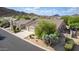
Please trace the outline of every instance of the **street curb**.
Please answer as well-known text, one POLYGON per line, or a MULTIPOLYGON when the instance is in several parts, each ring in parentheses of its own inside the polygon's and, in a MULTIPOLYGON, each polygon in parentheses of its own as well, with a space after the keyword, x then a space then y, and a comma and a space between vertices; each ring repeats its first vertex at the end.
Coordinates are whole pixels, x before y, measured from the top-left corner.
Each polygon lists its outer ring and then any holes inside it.
POLYGON ((27 42, 35 46, 45 50, 46 51, 53 51, 48 49, 47 49, 36 44, 28 40, 22 38, 16 35, 14 34, 16 33, 13 33, 5 29, 0 27, 1 29, 9 33, 10 34, 11 34, 27 42))

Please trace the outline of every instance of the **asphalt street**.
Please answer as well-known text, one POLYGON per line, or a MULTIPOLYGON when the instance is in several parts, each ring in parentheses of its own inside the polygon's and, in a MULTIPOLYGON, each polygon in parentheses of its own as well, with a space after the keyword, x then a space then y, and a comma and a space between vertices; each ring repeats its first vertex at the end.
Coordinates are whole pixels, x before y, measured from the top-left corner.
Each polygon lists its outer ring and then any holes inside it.
POLYGON ((44 51, 44 50, 40 48, 29 43, 23 40, 22 39, 15 36, 1 29, 0 30, 0 51, 44 51))

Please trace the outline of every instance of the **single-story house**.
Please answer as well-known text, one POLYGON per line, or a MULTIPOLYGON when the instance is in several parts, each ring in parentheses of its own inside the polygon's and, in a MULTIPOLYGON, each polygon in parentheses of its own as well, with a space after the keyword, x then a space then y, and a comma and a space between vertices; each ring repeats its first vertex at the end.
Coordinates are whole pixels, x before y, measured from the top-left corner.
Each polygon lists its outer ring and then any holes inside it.
POLYGON ((37 18, 36 20, 31 19, 29 20, 21 20, 13 21, 13 24, 22 29, 25 29, 29 31, 30 30, 34 30, 35 27, 37 22, 38 22, 37 18))
MULTIPOLYGON (((31 30, 34 31, 34 29, 37 24, 39 20, 40 19, 34 19, 36 20, 31 19, 33 20, 22 20, 14 21, 14 24, 23 29, 31 30)), ((63 23, 63 19, 62 21, 59 16, 58 18, 56 17, 52 17, 51 21, 52 20, 56 25, 56 27, 57 31, 62 32, 64 32, 64 29, 66 29, 66 26, 64 22, 63 23)), ((50 20, 50 19, 46 19, 49 20, 50 20)))
POLYGON ((66 25, 63 20, 59 17, 53 17, 53 19, 52 19, 55 24, 56 24, 56 29, 60 32, 64 32, 66 28, 66 25))

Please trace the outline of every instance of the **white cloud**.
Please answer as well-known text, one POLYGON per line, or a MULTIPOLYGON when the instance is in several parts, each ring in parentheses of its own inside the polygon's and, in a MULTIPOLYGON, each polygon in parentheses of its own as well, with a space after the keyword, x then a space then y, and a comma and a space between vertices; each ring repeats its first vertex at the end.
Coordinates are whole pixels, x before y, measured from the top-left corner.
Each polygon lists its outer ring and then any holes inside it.
POLYGON ((41 7, 29 7, 31 8, 26 8, 23 10, 27 11, 25 10, 30 11, 34 11, 39 9, 41 7))
POLYGON ((71 7, 66 10, 60 11, 57 11, 61 13, 60 14, 64 15, 68 15, 79 14, 79 7, 71 7))
POLYGON ((57 14, 62 15, 66 15, 77 14, 75 13, 79 14, 79 8, 77 7, 71 7, 67 8, 63 7, 65 8, 61 7, 63 8, 58 7, 60 8, 56 8, 50 7, 51 8, 47 7, 43 8, 39 7, 24 7, 20 8, 12 8, 20 11, 23 11, 29 13, 35 13, 41 15, 52 15, 57 14))
POLYGON ((40 7, 28 7, 24 9, 24 11, 30 13, 34 13, 39 11, 40 7))

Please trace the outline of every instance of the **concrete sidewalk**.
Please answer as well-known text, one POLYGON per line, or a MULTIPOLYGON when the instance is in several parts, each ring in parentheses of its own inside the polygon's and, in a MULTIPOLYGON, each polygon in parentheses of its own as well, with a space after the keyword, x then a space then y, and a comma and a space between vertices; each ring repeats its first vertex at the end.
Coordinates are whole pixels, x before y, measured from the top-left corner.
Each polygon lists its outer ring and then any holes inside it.
POLYGON ((15 34, 17 36, 24 39, 26 37, 32 34, 33 34, 33 32, 25 30, 22 30, 22 31, 15 34))

